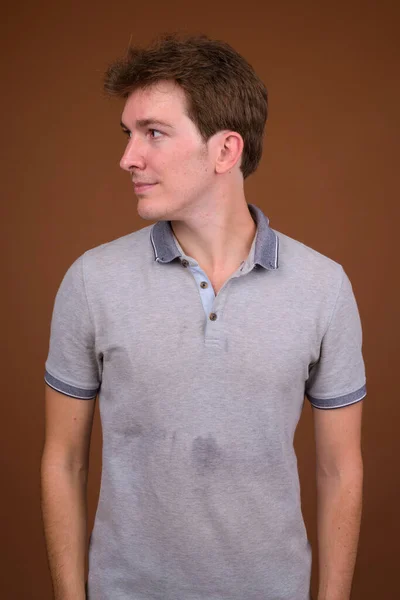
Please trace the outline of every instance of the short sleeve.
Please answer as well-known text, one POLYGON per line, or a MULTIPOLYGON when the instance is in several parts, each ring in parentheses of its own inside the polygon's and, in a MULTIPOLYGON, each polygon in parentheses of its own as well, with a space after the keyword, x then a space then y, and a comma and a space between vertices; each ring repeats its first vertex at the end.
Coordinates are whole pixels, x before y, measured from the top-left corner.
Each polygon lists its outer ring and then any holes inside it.
POLYGON ((95 333, 85 288, 84 271, 84 255, 81 255, 67 270, 56 294, 51 322, 49 348, 47 359, 45 363, 45 382, 54 389, 67 395, 82 399, 91 399, 97 396, 101 380, 101 362, 96 355, 95 346, 95 333))
POLYGON ((330 409, 342 407, 360 401, 366 394, 366 383, 365 370, 362 352, 362 329, 357 305, 349 279, 342 268, 342 280, 330 321, 321 343, 319 360, 311 366, 306 384, 305 391, 307 397, 313 406, 320 409, 330 409))

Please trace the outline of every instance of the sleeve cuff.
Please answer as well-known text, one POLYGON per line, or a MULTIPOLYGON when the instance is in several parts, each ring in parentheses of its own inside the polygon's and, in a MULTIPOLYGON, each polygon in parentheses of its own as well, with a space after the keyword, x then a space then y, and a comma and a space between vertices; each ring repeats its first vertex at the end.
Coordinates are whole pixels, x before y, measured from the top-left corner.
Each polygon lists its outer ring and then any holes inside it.
POLYGON ((363 399, 366 395, 366 385, 364 385, 356 391, 349 394, 343 395, 338 397, 334 397, 326 399, 319 399, 306 394, 310 402, 315 408, 322 409, 333 409, 342 407, 356 403, 363 399))
POLYGON ((85 389, 80 387, 76 387, 66 383, 52 376, 46 369, 44 378, 45 382, 51 387, 57 391, 69 396, 74 397, 80 399, 92 399, 96 397, 98 392, 98 388, 85 389))

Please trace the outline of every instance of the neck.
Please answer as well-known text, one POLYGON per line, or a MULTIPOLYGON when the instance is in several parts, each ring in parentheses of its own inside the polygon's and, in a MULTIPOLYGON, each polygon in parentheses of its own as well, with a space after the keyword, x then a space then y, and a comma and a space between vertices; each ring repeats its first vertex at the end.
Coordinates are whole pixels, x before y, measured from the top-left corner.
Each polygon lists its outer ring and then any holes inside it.
POLYGON ((221 203, 209 210, 204 207, 186 220, 171 221, 171 225, 175 235, 185 254, 193 258, 208 273, 223 273, 235 269, 247 258, 257 230, 257 226, 252 217, 246 201, 243 195, 242 201, 221 203))

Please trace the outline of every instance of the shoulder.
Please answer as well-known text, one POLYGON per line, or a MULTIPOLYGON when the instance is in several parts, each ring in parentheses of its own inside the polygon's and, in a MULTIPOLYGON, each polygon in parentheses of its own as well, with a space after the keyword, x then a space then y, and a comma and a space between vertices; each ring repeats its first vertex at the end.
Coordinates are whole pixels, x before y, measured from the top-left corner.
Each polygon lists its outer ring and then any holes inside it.
POLYGON ((151 241, 150 232, 153 224, 110 241, 91 248, 77 256, 68 268, 64 276, 64 285, 81 286, 91 288, 95 290, 108 289, 117 282, 123 280, 127 275, 140 276, 154 261, 154 253, 151 241))
POLYGON ((132 251, 135 252, 142 249, 146 249, 151 246, 150 237, 150 232, 153 226, 154 225, 150 225, 110 241, 88 249, 84 254, 85 260, 93 262, 99 261, 103 262, 108 260, 112 261, 117 258, 122 258, 126 256, 132 258, 132 251))
POLYGON ((344 271, 341 264, 311 247, 279 231, 273 230, 278 237, 279 243, 278 259, 279 261, 279 270, 291 279, 300 281, 305 285, 310 285, 314 288, 339 288, 343 279, 344 271))
POLYGON ((110 241, 88 249, 77 258, 76 262, 81 262, 82 264, 85 277, 101 277, 109 275, 117 277, 128 270, 139 268, 145 264, 150 264, 154 258, 150 236, 150 232, 153 224, 110 241))

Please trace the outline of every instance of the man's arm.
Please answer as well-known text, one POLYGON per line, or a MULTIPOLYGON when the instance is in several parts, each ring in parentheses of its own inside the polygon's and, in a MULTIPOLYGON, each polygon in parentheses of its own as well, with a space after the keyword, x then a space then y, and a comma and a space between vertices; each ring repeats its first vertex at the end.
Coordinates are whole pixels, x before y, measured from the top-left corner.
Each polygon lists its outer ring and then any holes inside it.
POLYGON ((45 440, 41 463, 41 494, 43 522, 50 570, 53 584, 55 600, 85 600, 85 576, 87 533, 87 503, 86 496, 89 460, 90 439, 96 399, 81 400, 60 393, 45 384, 45 440))
POLYGON ((313 407, 315 438, 316 443, 317 515, 319 569, 319 583, 318 600, 349 600, 357 552, 362 508, 363 466, 361 451, 361 422, 363 401, 351 405, 335 409, 318 409, 313 407))

